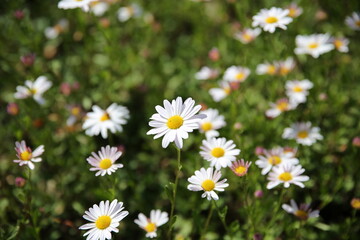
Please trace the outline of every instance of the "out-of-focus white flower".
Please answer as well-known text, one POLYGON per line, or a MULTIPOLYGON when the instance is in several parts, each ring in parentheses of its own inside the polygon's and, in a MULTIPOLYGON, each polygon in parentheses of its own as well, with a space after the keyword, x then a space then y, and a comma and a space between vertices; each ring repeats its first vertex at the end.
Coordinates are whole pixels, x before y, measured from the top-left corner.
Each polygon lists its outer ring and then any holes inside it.
POLYGON ((202 114, 206 115, 207 117, 203 119, 199 122, 199 130, 201 133, 205 133, 207 139, 208 138, 217 137, 219 136, 219 132, 217 130, 227 125, 224 119, 224 116, 220 115, 218 110, 210 108, 200 112, 202 114))
POLYGON ((109 9, 109 3, 102 1, 95 1, 90 3, 90 11, 94 13, 95 16, 103 16, 105 12, 109 9))
POLYGON ((209 91, 209 93, 212 97, 215 102, 219 102, 228 96, 231 92, 231 88, 229 82, 225 81, 221 81, 219 84, 220 88, 211 88, 209 91))
POLYGON ((360 29, 360 13, 358 12, 354 12, 350 15, 352 16, 347 16, 345 20, 345 22, 348 26, 354 30, 355 30, 359 31, 360 29))
POLYGON ((42 96, 52 85, 52 82, 48 81, 47 77, 43 76, 39 76, 34 82, 29 80, 25 80, 25 86, 17 86, 16 90, 18 91, 13 96, 17 99, 24 99, 32 96, 34 100, 40 104, 44 104, 46 102, 45 101, 42 96))
POLYGON ((210 68, 206 66, 204 66, 195 74, 195 78, 198 80, 207 80, 216 78, 218 76, 219 72, 218 70, 210 68))
POLYGON ((311 122, 299 122, 301 123, 296 123, 292 124, 290 128, 285 128, 285 129, 282 136, 284 139, 295 139, 299 144, 306 145, 311 145, 317 141, 318 140, 322 140, 323 136, 319 133, 321 128, 317 127, 312 127, 312 126, 311 122))
POLYGON ((255 40, 257 36, 261 33, 261 29, 259 28, 252 29, 250 28, 246 28, 234 34, 234 38, 238 40, 244 44, 247 44, 255 40))
POLYGON ((275 63, 278 75, 284 76, 288 74, 290 72, 295 68, 296 64, 293 58, 292 57, 288 57, 285 61, 278 61, 275 63))
POLYGON ((291 199, 290 204, 291 205, 286 204, 282 204, 282 208, 287 212, 294 215, 301 220, 306 220, 310 218, 314 218, 319 217, 319 210, 314 210, 310 209, 310 205, 309 204, 301 203, 299 207, 293 199, 291 199))
POLYGON ((287 81, 285 86, 286 90, 286 93, 290 100, 290 102, 297 104, 306 102, 307 96, 310 93, 307 91, 313 87, 313 83, 310 81, 306 79, 301 81, 297 80, 287 81))
POLYGON ((268 177, 269 183, 268 183, 266 188, 271 189, 275 187, 280 184, 283 184, 285 188, 289 188, 290 184, 294 184, 302 188, 306 186, 302 183, 311 179, 307 176, 303 175, 300 175, 305 172, 305 168, 304 170, 301 165, 293 166, 295 165, 279 165, 281 166, 276 166, 271 169, 273 170, 269 173, 268 177))
POLYGON ((250 69, 245 67, 237 66, 232 66, 228 68, 227 68, 224 74, 223 79, 224 81, 233 82, 242 82, 246 80, 250 73, 250 69))
POLYGON ((278 116, 283 112, 292 110, 296 108, 297 107, 297 103, 293 101, 289 101, 287 98, 283 98, 276 101, 276 103, 270 103, 271 109, 267 110, 265 113, 266 116, 270 118, 274 118, 278 116))
POLYGON ((328 34, 313 34, 311 35, 298 35, 296 38, 296 46, 295 50, 294 50, 296 54, 308 54, 317 59, 320 55, 330 51, 334 49, 334 47, 330 40, 330 35, 328 34))
POLYGON ((125 22, 129 20, 130 18, 135 17, 135 18, 140 16, 142 13, 143 12, 141 7, 138 5, 134 3, 129 6, 123 7, 120 8, 117 13, 118 19, 121 22, 125 22))
POLYGON ((51 27, 47 27, 44 32, 46 38, 50 39, 54 39, 58 37, 59 35, 60 34, 64 32, 68 29, 69 23, 67 19, 61 19, 55 26, 51 27))
POLYGON ((58 4, 58 8, 63 9, 68 9, 81 8, 83 11, 88 12, 90 8, 90 3, 98 0, 61 0, 58 4))
POLYGON ((134 222, 141 228, 147 232, 146 237, 152 238, 157 237, 157 233, 156 232, 158 227, 168 222, 169 218, 168 219, 168 214, 165 212, 161 212, 161 210, 151 210, 150 214, 150 218, 148 218, 142 213, 139 214, 137 219, 134 222))
POLYGON ((299 16, 303 13, 303 9, 300 7, 294 2, 292 3, 287 7, 285 8, 289 10, 288 16, 294 18, 298 17, 299 16))
POLYGON ((109 145, 101 148, 101 151, 98 151, 98 155, 94 152, 92 152, 92 156, 88 157, 87 160, 88 163, 93 166, 90 170, 91 171, 97 171, 95 175, 96 176, 100 176, 98 175, 105 176, 106 174, 110 175, 118 169, 123 167, 123 164, 116 164, 117 159, 122 155, 122 154, 121 150, 120 152, 117 147, 110 147, 109 145))
POLYGON ((41 162, 42 158, 38 157, 44 152, 44 147, 45 146, 41 145, 34 150, 34 153, 30 147, 27 147, 26 143, 23 139, 21 142, 15 142, 15 149, 17 153, 16 155, 18 159, 12 161, 19 164, 19 166, 26 165, 32 170, 35 168, 33 162, 41 162))
POLYGON ((348 46, 349 42, 350 41, 346 38, 332 38, 331 41, 335 47, 339 52, 348 52, 349 50, 348 46))
POLYGON ((292 18, 288 17, 287 15, 289 14, 289 10, 285 9, 286 10, 279 8, 273 7, 270 9, 262 9, 257 15, 253 16, 253 21, 252 26, 254 27, 258 26, 262 27, 264 31, 267 31, 271 33, 275 32, 276 28, 287 29, 286 25, 292 22, 292 18))
POLYGON ((277 66, 274 64, 268 63, 265 63, 257 65, 256 72, 259 75, 265 75, 263 74, 271 75, 275 75, 277 72, 277 66))

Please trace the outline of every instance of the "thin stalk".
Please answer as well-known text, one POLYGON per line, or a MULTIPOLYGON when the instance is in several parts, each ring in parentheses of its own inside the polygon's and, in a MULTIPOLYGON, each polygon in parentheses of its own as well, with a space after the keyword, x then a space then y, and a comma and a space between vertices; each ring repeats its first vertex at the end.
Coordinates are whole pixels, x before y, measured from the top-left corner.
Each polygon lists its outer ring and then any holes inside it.
POLYGON ((205 235, 207 231, 208 226, 210 222, 213 212, 213 205, 215 204, 211 203, 210 210, 207 217, 203 231, 201 235, 201 239, 200 237, 201 240, 204 239, 205 239, 205 235))
POLYGON ((229 232, 228 229, 225 219, 221 216, 220 210, 216 202, 216 200, 213 200, 213 202, 217 210, 218 214, 219 217, 227 233, 229 232))

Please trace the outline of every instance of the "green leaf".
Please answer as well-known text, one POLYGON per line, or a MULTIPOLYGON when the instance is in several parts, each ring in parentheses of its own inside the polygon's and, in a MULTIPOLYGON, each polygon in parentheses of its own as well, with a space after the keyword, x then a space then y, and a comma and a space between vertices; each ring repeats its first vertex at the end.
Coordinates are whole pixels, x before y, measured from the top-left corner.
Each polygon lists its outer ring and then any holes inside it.
POLYGON ((173 204, 174 198, 173 200, 174 188, 174 184, 170 182, 168 183, 170 184, 165 185, 165 191, 171 203, 173 204))
POLYGON ((228 209, 227 206, 225 206, 221 209, 220 209, 219 213, 219 217, 224 220, 225 220, 225 219, 227 212, 228 209))

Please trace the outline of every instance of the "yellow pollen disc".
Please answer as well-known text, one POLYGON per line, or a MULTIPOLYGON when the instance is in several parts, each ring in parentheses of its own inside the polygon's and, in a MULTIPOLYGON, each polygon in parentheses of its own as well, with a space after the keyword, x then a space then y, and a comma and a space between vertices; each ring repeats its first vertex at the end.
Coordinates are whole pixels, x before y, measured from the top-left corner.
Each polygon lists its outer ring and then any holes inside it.
POLYGON ((176 129, 180 128, 183 124, 184 121, 182 117, 178 115, 173 115, 175 116, 170 117, 167 122, 167 126, 171 129, 176 129))
POLYGON ((265 20, 265 22, 271 24, 271 23, 275 23, 279 20, 275 17, 267 17, 265 20))
POLYGON ((148 232, 154 232, 156 229, 156 225, 153 223, 149 222, 144 228, 145 231, 148 232))
POLYGON ((360 26, 360 21, 356 21, 355 23, 359 28, 360 26))
POLYGON ((82 0, 75 0, 79 2, 84 1, 82 0))
POLYGON ((307 131, 300 131, 297 133, 297 137, 299 138, 303 138, 301 139, 308 137, 308 135, 309 135, 307 131))
POLYGON ((289 11, 288 17, 289 16, 293 18, 296 16, 296 9, 295 8, 292 8, 288 9, 289 11))
POLYGON ((224 149, 219 147, 216 147, 212 149, 211 154, 213 156, 217 158, 223 157, 225 153, 224 149))
POLYGON ((80 108, 78 107, 73 107, 71 110, 72 115, 76 115, 75 116, 79 115, 80 111, 80 108))
POLYGON ((201 129, 206 132, 207 131, 208 131, 212 129, 212 123, 210 122, 206 122, 201 125, 201 129))
POLYGON ((100 168, 105 170, 106 169, 110 168, 112 165, 112 161, 110 159, 106 158, 106 159, 101 160, 99 164, 99 166, 100 168))
POLYGON ((110 118, 108 114, 109 113, 105 113, 101 116, 100 120, 101 122, 109 120, 110 118))
POLYGON ((237 174, 242 175, 245 173, 246 173, 247 169, 247 168, 243 166, 240 166, 236 168, 235 171, 237 174))
POLYGON ((228 96, 231 92, 231 88, 227 87, 225 88, 223 88, 223 89, 228 96))
POLYGON ((27 151, 25 151, 21 153, 20 156, 21 160, 25 161, 29 161, 32 157, 32 153, 27 151))
POLYGON ((206 191, 211 191, 215 188, 215 184, 212 180, 208 179, 204 181, 203 182, 201 185, 202 188, 206 191))
POLYGON ((355 209, 360 209, 360 199, 353 199, 351 202, 351 206, 355 209))
POLYGON ((109 216, 105 215, 104 216, 100 216, 96 221, 95 224, 97 228, 102 230, 105 229, 109 227, 111 223, 111 218, 109 216))
POLYGON ((299 86, 295 86, 292 90, 295 92, 302 92, 303 90, 303 88, 299 86))
POLYGON ((280 73, 281 75, 285 75, 289 73, 290 71, 290 69, 285 67, 280 67, 280 73))
POLYGON ((37 90, 35 88, 31 88, 30 91, 30 93, 34 95, 35 93, 36 95, 37 90))
POLYGON ((254 38, 249 34, 245 33, 244 35, 243 33, 243 37, 246 41, 250 41, 254 38))
POLYGON ((308 213, 302 210, 298 210, 294 212, 294 215, 301 219, 301 220, 305 220, 308 219, 308 213))
POLYGON ((292 180, 293 178, 291 174, 292 173, 286 172, 283 173, 278 176, 279 181, 280 180, 286 182, 292 180))
POLYGON ((245 74, 241 72, 237 74, 236 73, 235 79, 238 81, 240 81, 244 79, 245 75, 245 74))
POLYGON ((283 112, 284 111, 288 110, 289 105, 288 102, 279 102, 276 107, 278 107, 276 108, 283 112))
POLYGON ((280 157, 278 156, 272 156, 268 158, 268 162, 272 165, 277 165, 281 163, 282 161, 280 157))
POLYGON ((319 45, 316 43, 311 43, 313 44, 309 44, 308 46, 310 49, 314 49, 318 47, 319 45))
POLYGON ((338 49, 342 47, 343 46, 343 42, 340 40, 335 40, 334 43, 335 47, 338 49))
POLYGON ((276 70, 276 67, 273 65, 269 65, 267 68, 267 73, 273 75, 271 74, 275 74, 276 70))

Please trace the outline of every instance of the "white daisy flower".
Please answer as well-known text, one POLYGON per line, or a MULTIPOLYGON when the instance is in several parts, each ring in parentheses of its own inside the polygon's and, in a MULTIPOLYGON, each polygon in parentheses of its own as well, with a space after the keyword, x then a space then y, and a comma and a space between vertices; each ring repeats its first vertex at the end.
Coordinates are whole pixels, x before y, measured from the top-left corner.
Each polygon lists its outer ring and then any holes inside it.
POLYGON ((296 64, 293 58, 292 57, 288 57, 285 61, 279 61, 274 64, 278 66, 276 68, 279 75, 284 76, 291 72, 294 68, 295 68, 296 64))
POLYGON ((107 174, 110 175, 118 169, 123 167, 123 164, 115 164, 116 160, 123 154, 120 150, 119 152, 117 147, 110 147, 108 144, 106 147, 102 147, 100 152, 99 150, 97 155, 95 152, 92 152, 92 156, 88 157, 87 160, 88 163, 93 166, 90 170, 91 171, 97 171, 95 175, 95 176, 99 176, 99 175, 103 176, 107 174))
POLYGON ((148 125, 154 128, 147 132, 147 135, 155 135, 154 140, 163 136, 162 143, 162 147, 165 148, 169 145, 170 142, 174 142, 177 147, 181 149, 183 146, 183 139, 187 139, 189 137, 188 133, 194 130, 200 128, 198 124, 200 120, 205 118, 206 116, 202 114, 196 114, 200 111, 201 107, 200 105, 193 106, 195 105, 195 101, 191 98, 186 99, 184 103, 181 97, 178 97, 170 103, 168 100, 164 100, 163 103, 164 107, 157 105, 155 108, 158 113, 152 115, 151 120, 148 125))
POLYGON ((15 142, 15 149, 17 153, 16 155, 18 159, 12 161, 19 164, 19 166, 26 165, 32 170, 35 168, 33 162, 41 162, 42 158, 38 157, 44 152, 44 147, 45 146, 41 145, 38 147, 32 152, 31 148, 26 146, 26 142, 23 140, 19 143, 20 142, 15 142))
POLYGON ((61 19, 55 26, 51 27, 47 27, 44 32, 46 38, 50 39, 54 39, 56 38, 62 33, 68 29, 69 23, 67 19, 61 19))
POLYGON ((313 87, 313 83, 310 81, 306 79, 301 81, 297 80, 287 81, 285 86, 286 90, 286 94, 289 98, 291 103, 292 102, 296 104, 303 103, 305 103, 306 102, 307 96, 310 93, 307 91, 313 87))
POLYGON ((117 11, 118 20, 121 22, 125 22, 129 20, 132 17, 139 17, 142 13, 142 9, 139 5, 135 4, 131 4, 130 6, 122 7, 117 11))
POLYGON ((58 4, 58 8, 63 9, 68 9, 81 8, 83 11, 88 12, 90 8, 90 3, 95 1, 97 0, 61 0, 58 4))
POLYGON ((275 75, 277 72, 277 66, 274 64, 268 63, 265 63, 257 65, 256 72, 258 75, 262 75, 266 74, 271 75, 275 75))
POLYGON ((263 155, 259 155, 259 158, 255 163, 258 167, 262 169, 261 173, 262 175, 266 175, 272 168, 276 166, 289 165, 295 165, 299 163, 298 159, 294 157, 293 153, 287 152, 285 152, 283 148, 279 147, 269 150, 265 150, 263 155))
POLYGON ((346 25, 348 25, 351 29, 359 31, 360 29, 360 13, 358 12, 353 12, 351 16, 347 16, 345 20, 346 25))
POLYGON ((195 74, 195 78, 198 80, 206 80, 213 79, 217 77, 219 73, 218 70, 210 68, 206 66, 204 66, 195 74))
POLYGON ((320 55, 330 51, 334 49, 333 45, 330 41, 330 35, 328 34, 314 34, 310 35, 300 35, 296 36, 296 47, 294 51, 297 54, 308 54, 317 59, 320 55))
POLYGON ((25 86, 17 86, 16 90, 18 91, 13 96, 17 99, 24 99, 32 96, 34 100, 40 104, 44 104, 46 102, 45 101, 42 96, 52 85, 52 82, 48 81, 47 77, 43 76, 39 76, 35 81, 26 80, 25 82, 25 86))
POLYGON ((287 98, 283 98, 276 101, 276 103, 270 103, 271 109, 267 110, 265 113, 266 116, 270 118, 274 118, 278 116, 283 112, 292 110, 296 108, 297 107, 297 103, 293 101, 289 101, 287 98))
POLYGON ((247 44, 255 40, 258 35, 260 35, 261 31, 261 29, 259 28, 255 28, 253 29, 249 28, 245 28, 245 29, 241 31, 234 34, 234 38, 238 40, 244 44, 247 44))
POLYGON ((87 236, 86 240, 103 240, 112 238, 111 232, 117 232, 119 231, 117 227, 120 225, 120 221, 130 213, 127 211, 123 211, 124 207, 123 206, 123 202, 119 202, 115 198, 111 203, 107 200, 107 202, 101 201, 99 205, 95 204, 87 211, 85 211, 85 215, 83 215, 83 218, 91 222, 83 225, 78 228, 81 230, 89 230, 82 236, 87 236))
POLYGON ((319 133, 320 129, 319 127, 311 127, 311 123, 309 122, 299 122, 301 123, 296 123, 292 124, 290 128, 285 128, 284 133, 283 131, 282 137, 285 139, 294 139, 300 144, 309 146, 316 142, 318 140, 322 140, 323 136, 319 133))
POLYGON ((294 2, 292 3, 287 7, 285 8, 289 10, 288 16, 292 18, 295 18, 299 16, 303 13, 303 9, 300 7, 294 2))
POLYGON ((82 127, 87 135, 92 136, 96 136, 100 134, 104 138, 108 138, 108 129, 113 133, 120 132, 124 131, 122 125, 126 124, 129 117, 129 112, 127 108, 123 106, 117 105, 116 103, 112 103, 105 111, 96 105, 92 107, 93 112, 88 112, 86 115, 85 121, 82 127))
POLYGON ((280 184, 283 184, 285 188, 289 188, 290 184, 294 184, 302 188, 306 186, 302 183, 311 179, 307 176, 303 175, 300 175, 305 172, 305 168, 304 170, 301 165, 293 166, 295 165, 280 165, 272 168, 272 171, 269 173, 268 178, 269 182, 267 185, 267 189, 271 189, 275 187, 280 184))
POLYGON ((209 93, 212 97, 215 102, 219 102, 228 96, 231 92, 231 88, 229 82, 225 81, 220 81, 219 84, 220 88, 211 88, 209 91, 209 93))
POLYGON ((150 218, 147 218, 144 214, 140 213, 137 218, 134 222, 141 228, 147 232, 146 237, 152 238, 157 237, 157 233, 156 232, 158 227, 168 222, 169 218, 168 217, 168 213, 164 212, 162 212, 159 210, 151 210, 150 214, 150 218))
POLYGON ((276 28, 287 29, 286 25, 292 22, 292 18, 288 17, 287 15, 289 14, 289 10, 285 9, 286 10, 279 8, 273 7, 270 9, 262 9, 257 15, 253 16, 253 21, 252 26, 254 27, 258 26, 262 27, 264 31, 267 31, 271 33, 275 32, 276 28))
POLYGON ((246 80, 250 73, 250 69, 245 67, 237 66, 232 66, 228 68, 227 68, 224 74, 223 79, 224 81, 233 82, 242 82, 246 80))
POLYGON ((245 176, 247 174, 248 170, 252 163, 248 161, 245 162, 244 159, 240 159, 242 160, 238 160, 234 162, 233 163, 231 167, 230 167, 233 172, 238 176, 245 176))
POLYGON ((349 42, 350 41, 346 38, 332 38, 331 41, 336 49, 337 50, 340 52, 348 52, 349 50, 348 46, 349 42))
POLYGON ((97 0, 95 1, 90 3, 90 11, 94 13, 95 16, 103 16, 105 12, 109 9, 109 3, 102 1, 97 0))
POLYGON ((291 205, 286 204, 282 204, 282 208, 287 212, 294 215, 300 219, 301 220, 306 220, 310 218, 314 218, 319 217, 319 210, 314 210, 310 209, 310 205, 309 204, 301 203, 299 207, 293 199, 291 199, 290 204, 291 205))
POLYGON ((211 139, 203 140, 202 142, 202 146, 199 148, 203 151, 200 151, 200 155, 206 160, 211 162, 210 164, 212 168, 214 165, 217 170, 227 167, 231 167, 232 163, 232 162, 236 160, 236 156, 240 154, 240 150, 236 148, 235 150, 236 146, 232 140, 227 141, 226 138, 209 138, 211 139))
POLYGON ((224 119, 224 116, 220 115, 218 110, 209 108, 209 109, 199 112, 202 114, 206 115, 207 117, 203 119, 199 122, 199 130, 201 133, 205 133, 207 139, 208 138, 217 137, 219 136, 219 132, 217 130, 227 125, 224 119))
POLYGON ((204 191, 204 192, 201 197, 203 198, 207 197, 207 200, 212 200, 210 199, 218 200, 219 198, 215 191, 224 191, 225 188, 229 186, 229 185, 230 184, 226 183, 227 179, 224 179, 220 181, 219 180, 221 177, 221 172, 218 170, 213 170, 213 168, 207 168, 209 169, 202 168, 199 170, 195 171, 195 175, 191 176, 188 180, 191 184, 188 185, 188 190, 193 191, 204 191))

